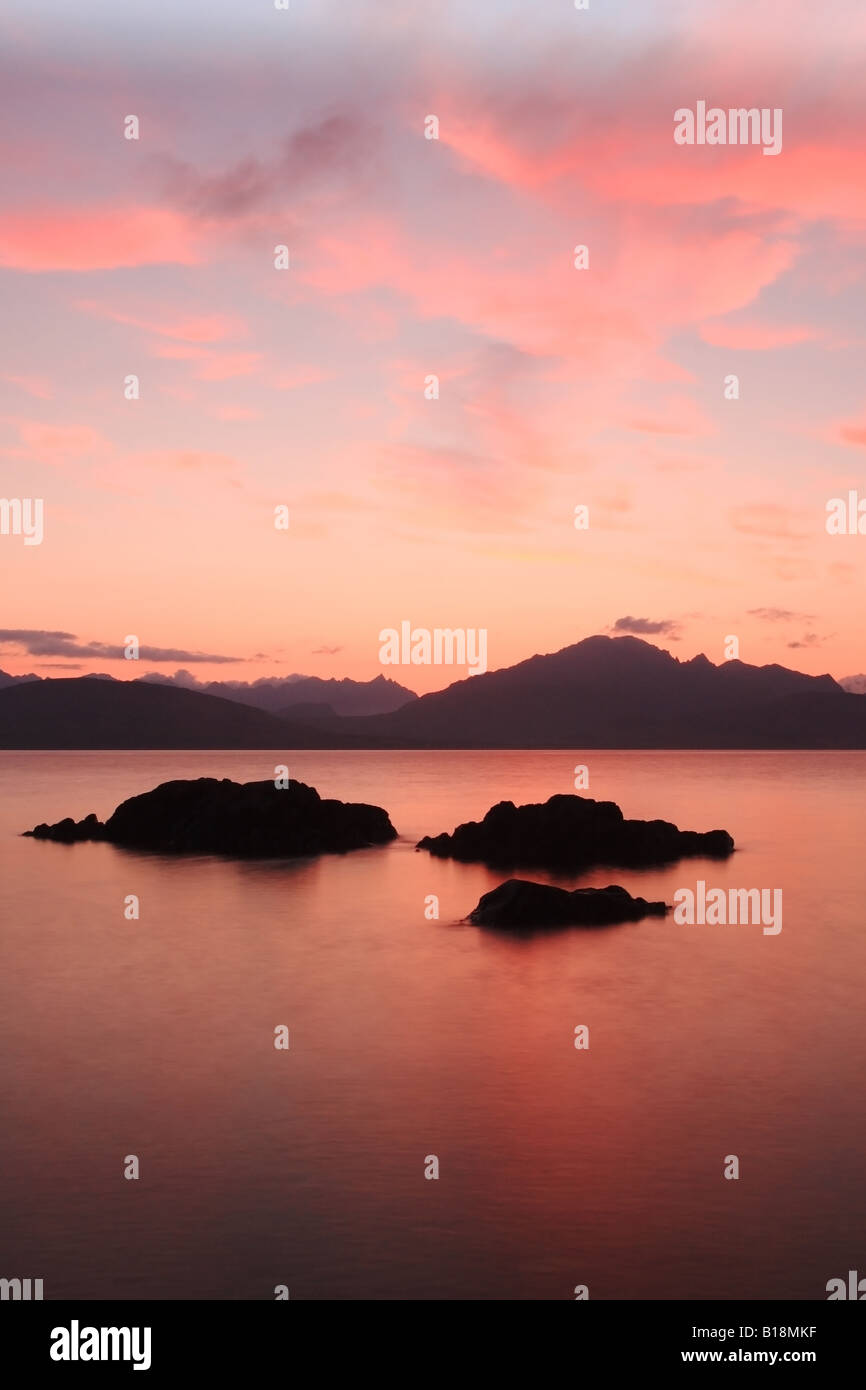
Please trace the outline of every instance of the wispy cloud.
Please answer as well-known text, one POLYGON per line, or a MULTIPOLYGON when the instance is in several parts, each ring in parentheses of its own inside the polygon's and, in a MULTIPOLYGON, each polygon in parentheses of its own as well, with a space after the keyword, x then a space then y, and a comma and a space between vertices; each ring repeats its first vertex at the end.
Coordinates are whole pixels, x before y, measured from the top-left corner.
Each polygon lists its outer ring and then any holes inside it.
POLYGON ((674 620, 654 620, 640 617, 624 616, 616 620, 611 630, 620 634, 645 635, 665 635, 673 638, 678 634, 680 624, 674 620))
MULTIPOLYGON (((96 641, 81 643, 74 634, 57 631, 14 629, 0 629, 0 645, 13 645, 23 649, 27 654, 35 656, 80 656, 113 660, 124 660, 124 644, 113 644, 96 641)), ((243 658, 219 654, 195 652, 174 648, 163 648, 141 645, 139 651, 139 659, 157 662, 185 661, 192 663, 223 664, 240 662, 243 658)))
POLYGON ((127 326, 136 327, 155 335, 192 343, 210 343, 245 336, 248 330, 246 323, 239 317, 216 313, 191 312, 185 316, 176 307, 168 306, 156 311, 143 309, 138 312, 120 310, 109 303, 83 299, 75 306, 88 313, 127 326))
POLYGON ((748 610, 748 615, 757 617, 765 621, 774 622, 807 622, 813 620, 815 615, 803 613, 775 607, 766 607, 748 610))

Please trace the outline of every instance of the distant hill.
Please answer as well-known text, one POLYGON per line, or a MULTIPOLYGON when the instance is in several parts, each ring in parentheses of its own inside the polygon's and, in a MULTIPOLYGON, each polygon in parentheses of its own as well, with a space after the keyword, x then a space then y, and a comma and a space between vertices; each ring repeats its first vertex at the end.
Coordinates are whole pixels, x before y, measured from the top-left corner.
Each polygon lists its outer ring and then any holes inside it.
POLYGON ((350 733, 326 733, 226 699, 144 681, 123 682, 90 677, 25 682, 0 689, 0 749, 128 749, 135 748, 174 749, 279 749, 357 746, 361 741, 350 733))
POLYGON ((0 670, 0 690, 4 689, 10 686, 19 684, 32 682, 41 680, 42 678, 32 673, 20 676, 15 676, 0 670))
POLYGON ((828 675, 813 677, 776 665, 757 667, 733 660, 716 666, 703 655, 684 662, 638 638, 597 636, 549 655, 535 656, 512 667, 467 678, 387 715, 342 721, 340 726, 392 747, 567 748, 866 748, 866 701, 846 692, 828 675))
POLYGON ((841 678, 838 684, 849 693, 866 694, 866 675, 861 674, 841 678))
POLYGON ((324 722, 340 721, 340 717, 332 707, 325 703, 309 702, 289 706, 285 712, 286 716, 304 723, 314 724, 318 727, 324 722))
POLYGON ((367 682, 361 682, 350 679, 331 679, 294 675, 282 678, 267 677, 254 682, 228 681, 199 682, 187 672, 181 671, 171 677, 154 673, 138 678, 144 682, 194 690, 232 700, 276 713, 285 713, 297 705, 327 704, 336 715, 364 715, 390 712, 418 698, 414 692, 381 675, 367 682))
POLYGON ((333 714, 344 716, 388 713, 417 701, 418 697, 414 692, 383 676, 380 675, 368 682, 359 682, 346 678, 340 680, 310 677, 293 683, 286 692, 289 697, 280 708, 281 713, 288 714, 298 705, 328 705, 333 714))

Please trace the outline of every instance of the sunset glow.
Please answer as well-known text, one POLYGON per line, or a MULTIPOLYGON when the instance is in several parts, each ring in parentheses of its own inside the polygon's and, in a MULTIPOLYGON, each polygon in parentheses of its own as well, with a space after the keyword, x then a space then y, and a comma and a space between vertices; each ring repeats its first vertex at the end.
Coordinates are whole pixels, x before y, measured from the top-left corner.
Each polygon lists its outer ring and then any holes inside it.
MULTIPOLYGON (((826 503, 865 486, 866 394, 863 373, 866 100, 854 35, 866 36, 862 4, 726 5, 724 26, 709 0, 654 7, 652 30, 618 2, 580 13, 568 6, 381 4, 376 21, 334 1, 250 14, 244 5, 154 4, 146 16, 89 0, 74 13, 2 18, 3 180, 0 267, 6 329, 0 364, 0 492, 45 500, 43 544, 1 538, 5 624, 0 666, 11 673, 132 675, 188 667, 201 679, 306 673, 368 680, 381 673, 379 632, 407 621, 432 628, 486 629, 490 670, 608 631, 626 617, 676 655, 723 661, 726 636, 737 634, 742 659, 842 677, 863 670, 864 536, 827 534, 826 503), (784 110, 784 146, 774 159, 752 146, 680 146, 673 141, 674 111, 700 102, 784 110), (121 646, 127 634, 181 658, 136 665, 67 648, 121 646), (589 530, 574 529, 575 506, 589 507, 589 530), (289 507, 289 529, 274 529, 276 506, 289 507), (588 269, 574 269, 575 246, 589 248, 588 269), (123 138, 130 113, 141 123, 138 140, 123 138), (277 246, 288 247, 289 270, 274 269, 277 246), (139 378, 140 399, 124 398, 129 375, 139 378), (438 139, 424 138, 429 115, 438 117, 438 139), (740 398, 724 396, 733 373, 740 398)), ((449 673, 423 666, 384 671, 422 693, 449 683, 449 673)))

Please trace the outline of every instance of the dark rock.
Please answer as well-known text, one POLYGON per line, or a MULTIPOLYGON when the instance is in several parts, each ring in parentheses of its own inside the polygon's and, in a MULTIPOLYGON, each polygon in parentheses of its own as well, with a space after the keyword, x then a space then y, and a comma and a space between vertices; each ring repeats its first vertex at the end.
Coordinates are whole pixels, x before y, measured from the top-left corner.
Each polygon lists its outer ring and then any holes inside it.
POLYGON ((661 865, 692 856, 723 858, 734 852, 733 838, 723 829, 706 832, 680 831, 674 824, 663 821, 625 820, 618 805, 572 795, 555 795, 545 803, 516 806, 508 800, 491 807, 482 821, 460 824, 453 833, 424 838, 416 845, 438 857, 449 857, 465 862, 481 862, 493 867, 527 866, 551 869, 583 869, 597 865, 640 867, 661 865))
POLYGON ((103 826, 93 815, 77 825, 68 819, 54 826, 42 825, 27 833, 36 837, 67 841, 99 838, 124 847, 182 853, 214 853, 240 857, 292 857, 346 851, 390 842, 398 835, 384 810, 375 806, 321 799, 315 789, 296 781, 279 790, 272 781, 238 784, 226 779, 173 780, 122 803, 103 826))
POLYGON ((484 895, 468 919, 473 924, 511 928, 579 925, 584 926, 607 925, 638 920, 649 915, 664 916, 667 906, 662 902, 649 902, 642 898, 634 898, 622 886, 612 885, 605 888, 582 888, 573 891, 520 879, 510 879, 484 895))
POLYGON ((52 840, 67 843, 105 839, 104 826, 92 812, 79 823, 68 817, 53 825, 42 823, 24 834, 35 838, 52 840))

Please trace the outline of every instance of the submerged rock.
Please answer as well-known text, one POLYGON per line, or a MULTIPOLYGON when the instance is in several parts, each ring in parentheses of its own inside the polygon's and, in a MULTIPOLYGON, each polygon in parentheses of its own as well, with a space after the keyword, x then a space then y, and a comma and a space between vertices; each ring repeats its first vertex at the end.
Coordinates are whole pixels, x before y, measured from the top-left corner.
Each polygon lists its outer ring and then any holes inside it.
POLYGON ((103 825, 93 814, 77 824, 68 818, 52 826, 43 824, 24 834, 68 843, 84 840, 104 840, 124 847, 182 853, 216 853, 239 857, 292 857, 351 850, 386 843, 397 837, 386 811, 376 806, 321 799, 316 789, 296 781, 279 790, 272 781, 238 784, 226 779, 202 778, 167 782, 146 793, 124 801, 103 825))
POLYGON ((511 801, 500 802, 489 810, 482 821, 462 824, 452 833, 423 838, 416 847, 439 857, 449 857, 465 862, 481 862, 493 867, 527 866, 551 869, 585 869, 599 864, 620 867, 658 866, 687 857, 723 858, 734 852, 734 840, 724 829, 705 832, 683 831, 665 820, 626 820, 617 804, 566 794, 552 796, 547 802, 516 807, 511 801))
POLYGON ((650 902, 640 897, 634 898, 621 886, 613 885, 603 888, 584 888, 571 891, 522 879, 509 879, 481 897, 477 906, 467 920, 473 924, 503 927, 533 927, 577 925, 590 926, 608 925, 637 920, 650 915, 664 916, 667 906, 662 902, 650 902))

